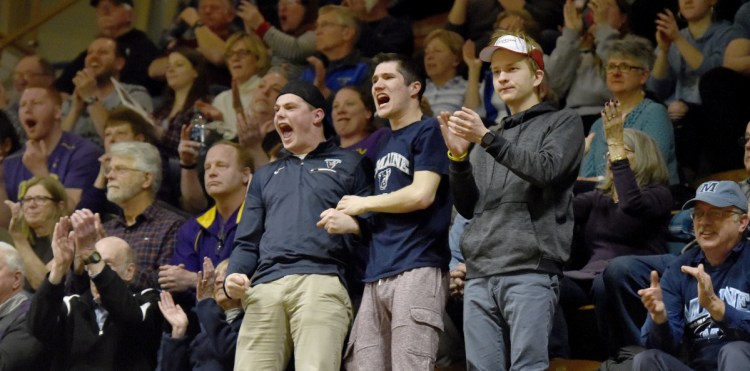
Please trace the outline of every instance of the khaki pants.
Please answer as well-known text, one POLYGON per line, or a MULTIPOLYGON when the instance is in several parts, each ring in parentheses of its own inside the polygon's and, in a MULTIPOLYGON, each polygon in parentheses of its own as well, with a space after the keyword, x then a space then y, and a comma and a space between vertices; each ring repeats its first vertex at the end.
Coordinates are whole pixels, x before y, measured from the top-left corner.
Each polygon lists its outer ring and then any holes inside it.
POLYGON ((340 371, 342 346, 352 319, 352 306, 347 292, 337 276, 319 275, 289 275, 269 283, 259 284, 247 290, 243 302, 245 314, 239 333, 235 359, 235 370, 284 370, 294 348, 295 366, 296 371, 340 371))

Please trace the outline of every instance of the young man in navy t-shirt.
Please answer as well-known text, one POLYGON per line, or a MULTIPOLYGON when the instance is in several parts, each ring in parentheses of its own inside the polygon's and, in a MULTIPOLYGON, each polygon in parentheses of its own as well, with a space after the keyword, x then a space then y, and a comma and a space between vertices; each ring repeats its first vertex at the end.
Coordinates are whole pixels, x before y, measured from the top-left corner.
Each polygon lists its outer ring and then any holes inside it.
POLYGON ((439 332, 442 328, 444 307, 447 296, 447 269, 450 256, 447 241, 451 210, 448 189, 446 148, 436 118, 423 118, 420 106, 420 99, 425 86, 423 77, 413 61, 395 54, 381 54, 375 57, 372 92, 379 116, 390 121, 392 132, 376 154, 374 195, 366 197, 344 196, 336 208, 350 215, 371 214, 372 243, 364 280, 366 284, 361 306, 355 320, 345 361, 349 370, 430 370, 434 368, 439 332))

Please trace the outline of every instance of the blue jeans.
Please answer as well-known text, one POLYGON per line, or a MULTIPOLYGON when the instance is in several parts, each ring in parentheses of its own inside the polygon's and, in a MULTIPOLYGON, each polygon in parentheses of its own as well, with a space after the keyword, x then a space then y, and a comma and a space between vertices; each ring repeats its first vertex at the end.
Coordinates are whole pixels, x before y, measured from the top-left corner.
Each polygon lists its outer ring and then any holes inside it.
MULTIPOLYGON (((690 371, 694 370, 675 357, 665 352, 655 349, 650 349, 636 355, 634 359, 633 366, 633 371, 654 371, 658 370, 671 371, 690 371)), ((721 371, 741 370, 746 369, 750 363, 750 343, 743 341, 735 341, 723 345, 719 350, 717 359, 716 370, 721 371)))
POLYGON ((593 299, 597 318, 597 324, 603 337, 607 342, 608 351, 610 356, 615 356, 620 348, 630 345, 640 345, 640 330, 646 318, 647 313, 637 292, 640 289, 650 287, 650 271, 655 270, 661 275, 669 263, 676 259, 677 255, 665 254, 663 255, 629 256, 617 257, 610 262, 603 273, 603 284, 595 283, 592 288, 593 299))
POLYGON ((466 350, 467 370, 547 370, 549 362, 547 351, 548 338, 552 325, 555 307, 559 296, 559 288, 558 277, 544 273, 524 273, 475 278, 467 281, 464 292, 464 331, 466 350))

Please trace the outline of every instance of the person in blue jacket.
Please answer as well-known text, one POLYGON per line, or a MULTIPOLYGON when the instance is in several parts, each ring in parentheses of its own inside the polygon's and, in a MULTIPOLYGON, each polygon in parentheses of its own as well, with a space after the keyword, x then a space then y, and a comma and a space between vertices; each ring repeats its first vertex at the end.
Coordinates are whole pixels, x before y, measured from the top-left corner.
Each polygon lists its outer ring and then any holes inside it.
POLYGON ((704 183, 697 189, 695 198, 688 201, 682 208, 695 207, 692 216, 697 241, 700 248, 687 251, 669 265, 660 280, 656 271, 651 271, 651 286, 637 291, 649 315, 641 330, 643 345, 650 349, 635 356, 633 370, 743 370, 750 362, 750 271, 750 244, 744 236, 749 220, 747 198, 736 182, 728 181, 710 181, 704 183), (686 364, 675 356, 682 347, 686 347, 686 364))
POLYGON ((325 100, 319 90, 311 84, 301 81, 291 81, 281 91, 275 103, 274 124, 284 146, 277 160, 259 169, 252 180, 236 235, 224 288, 229 299, 243 299, 245 314, 238 337, 235 368, 246 370, 283 370, 294 349, 295 370, 340 370, 342 347, 354 314, 345 282, 349 275, 356 270, 357 250, 365 248, 366 235, 357 219, 335 209, 337 202, 346 194, 367 195, 371 193, 371 177, 367 175, 366 160, 355 152, 341 149, 331 140, 325 140, 323 126, 325 100))

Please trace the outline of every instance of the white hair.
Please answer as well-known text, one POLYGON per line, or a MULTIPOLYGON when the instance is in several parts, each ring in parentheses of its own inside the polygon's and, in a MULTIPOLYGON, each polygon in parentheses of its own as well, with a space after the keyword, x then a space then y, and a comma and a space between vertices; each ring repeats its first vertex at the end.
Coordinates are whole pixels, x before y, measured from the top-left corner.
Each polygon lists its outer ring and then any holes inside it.
POLYGON ((22 259, 18 251, 11 245, 5 242, 0 241, 0 252, 4 253, 5 259, 5 263, 9 270, 14 273, 19 271, 24 278, 26 276, 25 267, 22 259))

